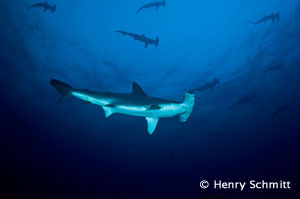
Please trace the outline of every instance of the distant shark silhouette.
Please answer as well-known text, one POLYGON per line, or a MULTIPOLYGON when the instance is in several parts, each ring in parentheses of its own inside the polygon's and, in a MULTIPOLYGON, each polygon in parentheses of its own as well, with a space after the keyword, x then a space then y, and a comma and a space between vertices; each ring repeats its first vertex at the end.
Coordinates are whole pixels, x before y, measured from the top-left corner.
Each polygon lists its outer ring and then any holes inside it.
POLYGON ((144 34, 140 35, 136 34, 123 31, 115 31, 122 34, 125 35, 123 36, 127 35, 135 39, 136 40, 140 41, 144 43, 145 43, 145 48, 147 48, 149 44, 152 44, 156 46, 157 47, 159 43, 159 37, 156 37, 156 40, 151 39, 147 38, 144 34))
POLYGON ((40 7, 44 8, 45 13, 48 9, 51 10, 52 13, 55 12, 56 8, 56 5, 50 6, 52 5, 50 5, 46 2, 42 2, 34 4, 27 8, 30 9, 31 9, 35 7, 39 8, 40 7))
POLYGON ((271 115, 271 117, 274 117, 280 114, 285 111, 286 111, 287 107, 287 105, 280 105, 282 106, 277 106, 276 108, 271 115))
POLYGON ((281 63, 275 66, 269 67, 268 67, 263 70, 266 72, 273 71, 283 69, 284 67, 285 66, 281 63))
POLYGON ((276 18, 279 22, 280 18, 280 14, 278 11, 277 14, 272 13, 271 15, 265 16, 256 22, 249 22, 249 21, 247 22, 255 25, 265 22, 269 20, 273 20, 271 21, 274 22, 276 18))
POLYGON ((147 4, 138 9, 136 13, 137 14, 142 10, 146 8, 156 7, 154 8, 159 9, 160 6, 164 6, 165 8, 166 4, 166 1, 164 0, 160 1, 162 2, 155 1, 157 2, 149 3, 147 4))
POLYGON ((56 88, 62 95, 59 101, 61 101, 71 96, 78 98, 86 102, 97 105, 102 107, 105 113, 105 117, 108 117, 113 114, 116 113, 124 114, 133 116, 144 117, 146 118, 148 126, 148 135, 152 135, 155 129, 160 118, 165 118, 179 116, 179 121, 184 122, 188 119, 193 110, 195 98, 193 94, 189 92, 185 93, 183 102, 178 102, 161 99, 147 96, 140 86, 136 83, 133 83, 133 89, 131 94, 126 94, 106 92, 98 92, 90 91, 86 89, 83 90, 79 89, 74 89, 69 85, 65 83, 54 79, 50 79, 50 84, 56 88))
POLYGON ((192 90, 193 91, 202 91, 210 89, 213 90, 214 88, 215 87, 220 84, 220 83, 219 79, 215 78, 214 78, 212 82, 207 82, 199 87, 192 90))
POLYGON ((253 100, 255 97, 256 99, 256 94, 257 93, 253 92, 251 94, 244 96, 243 96, 239 99, 231 106, 228 108, 232 110, 237 107, 244 104, 249 102, 253 100))

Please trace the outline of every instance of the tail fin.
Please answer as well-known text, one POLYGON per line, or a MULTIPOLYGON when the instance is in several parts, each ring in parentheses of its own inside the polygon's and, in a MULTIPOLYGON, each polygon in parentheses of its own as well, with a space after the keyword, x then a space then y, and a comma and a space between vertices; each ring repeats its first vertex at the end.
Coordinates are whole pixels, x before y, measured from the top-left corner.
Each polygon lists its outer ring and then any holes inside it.
POLYGON ((143 8, 139 8, 136 12, 137 15, 142 9, 143 8))
POLYGON ((195 99, 195 95, 191 92, 187 92, 186 94, 185 92, 184 98, 184 102, 181 104, 186 108, 186 112, 180 115, 179 120, 181 122, 186 122, 193 110, 195 99))
POLYGON ((156 37, 155 47, 156 45, 156 48, 159 44, 159 37, 156 37))
POLYGON ((127 33, 126 32, 117 30, 117 31, 114 32, 120 33, 125 36, 127 33))
POLYGON ((62 95, 58 102, 60 102, 71 96, 71 93, 73 89, 71 86, 61 81, 55 79, 51 79, 50 82, 51 85, 56 88, 57 91, 62 95))
POLYGON ((166 1, 164 0, 162 0, 162 4, 165 8, 166 4, 166 1))

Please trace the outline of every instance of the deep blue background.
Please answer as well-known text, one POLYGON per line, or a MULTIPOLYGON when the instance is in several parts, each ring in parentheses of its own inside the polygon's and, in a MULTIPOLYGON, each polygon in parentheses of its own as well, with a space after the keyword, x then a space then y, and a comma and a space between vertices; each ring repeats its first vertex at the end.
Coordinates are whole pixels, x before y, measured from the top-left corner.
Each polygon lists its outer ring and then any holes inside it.
POLYGON ((139 15, 135 15, 137 8, 150 1, 134 0, 66 0, 62 1, 52 0, 47 2, 58 5, 55 13, 45 12, 41 9, 26 10, 26 6, 37 1, 0 0, 0 18, 1 140, 1 189, 12 196, 47 198, 135 198, 172 198, 176 196, 194 198, 254 198, 279 196, 289 198, 299 190, 297 179, 299 175, 300 91, 300 3, 296 0, 206 0, 167 0, 166 8, 144 10, 139 15), (61 104, 56 104, 59 94, 48 82, 52 77, 69 83, 76 88, 117 92, 131 92, 132 81, 138 81, 148 95, 181 101, 184 93, 217 77, 222 83, 212 91, 196 92, 196 104, 193 112, 187 123, 179 123, 176 118, 161 119, 153 136, 146 136, 146 119, 119 115, 114 115, 105 120, 102 108, 82 103, 75 99, 70 99, 61 104), (292 191, 226 191, 200 190, 199 183, 202 179, 231 181, 266 180, 292 180, 292 191), (122 30, 146 35, 151 38, 160 37, 160 43, 157 48, 150 46, 145 49, 142 43, 113 32, 122 30), (270 21, 256 26, 246 23, 278 11, 281 13, 281 20, 274 23, 270 21), (233 110, 228 109, 238 98, 255 91, 257 96, 254 100, 233 110), (284 69, 265 73, 264 68, 274 66, 283 62, 284 69), (272 117, 277 106, 285 106, 285 110, 272 117))

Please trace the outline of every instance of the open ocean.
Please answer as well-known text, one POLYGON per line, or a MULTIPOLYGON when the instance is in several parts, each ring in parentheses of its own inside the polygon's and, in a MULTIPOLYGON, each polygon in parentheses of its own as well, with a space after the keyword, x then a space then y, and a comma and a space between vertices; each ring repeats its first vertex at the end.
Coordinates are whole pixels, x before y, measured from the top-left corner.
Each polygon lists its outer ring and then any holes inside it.
POLYGON ((49 7, 45 12, 44 7, 28 8, 38 0, 0 0, 0 104, 1 108, 0 137, 1 154, 0 198, 6 199, 39 198, 43 199, 78 198, 88 199, 101 198, 105 199, 142 198, 186 198, 211 199, 252 198, 299 198, 300 132, 300 0, 166 0, 166 4, 144 9, 135 14, 140 7, 157 0, 48 0, 49 7), (74 88, 117 93, 132 93, 132 82, 137 82, 148 96, 182 102, 185 92, 193 91, 195 98, 195 107, 186 122, 178 122, 178 117, 160 119, 152 136, 147 136, 147 123, 145 118, 116 114, 106 118, 102 108, 72 97, 59 102, 60 95, 50 83, 51 78, 68 83, 74 88), (291 189, 249 189, 249 180, 273 182, 290 181, 291 189), (214 180, 225 182, 248 182, 246 190, 213 188, 214 180), (146 47, 143 42, 115 31, 134 33, 153 42, 146 47), (202 180, 207 180, 210 186, 205 189, 200 187, 202 180))

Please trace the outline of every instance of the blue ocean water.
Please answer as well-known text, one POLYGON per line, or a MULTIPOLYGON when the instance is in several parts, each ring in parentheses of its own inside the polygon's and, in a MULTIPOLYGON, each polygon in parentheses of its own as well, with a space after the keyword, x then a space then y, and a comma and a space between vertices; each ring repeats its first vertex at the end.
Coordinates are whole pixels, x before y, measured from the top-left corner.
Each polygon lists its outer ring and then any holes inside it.
POLYGON ((136 10, 151 0, 106 0, 66 1, 48 0, 49 5, 57 5, 55 12, 41 8, 26 9, 38 1, 0 0, 0 26, 1 133, 2 162, 3 169, 2 188, 12 196, 45 198, 180 198, 267 198, 277 196, 292 198, 296 193, 299 174, 300 90, 300 2, 296 0, 213 0, 209 1, 189 0, 166 0, 166 7, 144 9, 136 15, 136 10), (146 119, 117 114, 105 119, 102 107, 83 103, 73 97, 57 104, 60 95, 49 83, 51 77, 66 82, 75 88, 125 93, 131 93, 132 82, 138 82, 148 95, 171 100, 182 101, 185 92, 193 90, 196 98, 194 110, 186 123, 179 123, 177 118, 160 119, 156 130, 152 136, 147 136, 146 119), (198 186, 201 180, 247 181, 252 180, 292 181, 292 190, 247 190, 243 192, 236 190, 203 190, 198 186), (143 43, 114 32, 118 30, 136 33, 154 39, 159 36, 159 45, 145 48, 143 43), (276 12, 280 12, 280 20, 271 20, 255 25, 250 23, 276 12), (221 82, 214 87, 204 90, 198 88, 213 81, 215 77, 221 82))

